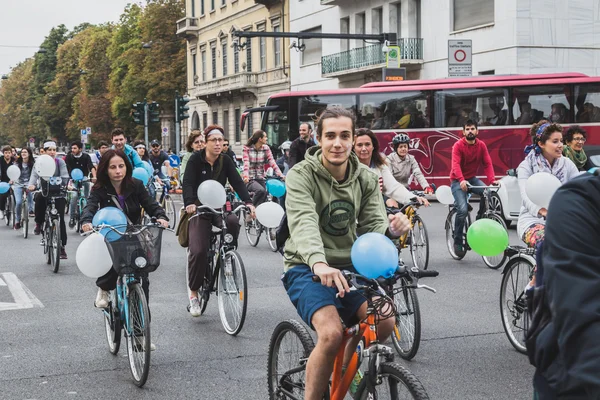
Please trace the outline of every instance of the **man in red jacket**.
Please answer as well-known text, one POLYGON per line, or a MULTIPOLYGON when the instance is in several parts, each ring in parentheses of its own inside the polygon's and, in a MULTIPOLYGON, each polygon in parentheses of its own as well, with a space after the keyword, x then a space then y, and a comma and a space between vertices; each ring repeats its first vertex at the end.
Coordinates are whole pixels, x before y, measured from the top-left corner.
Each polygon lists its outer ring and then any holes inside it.
MULTIPOLYGON (((457 211, 455 220, 454 239, 454 247, 455 253, 459 258, 465 255, 464 239, 463 234, 465 220, 468 212, 467 195, 468 188, 467 184, 474 186, 484 186, 485 184, 479 179, 476 176, 479 166, 482 165, 486 176, 488 184, 496 185, 493 166, 487 147, 483 141, 477 139, 478 133, 477 123, 470 119, 465 122, 463 129, 463 137, 454 144, 452 150, 452 163, 450 175, 452 192, 455 200, 455 207, 457 211)), ((483 194, 483 189, 472 189, 471 191, 476 194, 483 194)), ((478 216, 483 212, 480 205, 478 216)))

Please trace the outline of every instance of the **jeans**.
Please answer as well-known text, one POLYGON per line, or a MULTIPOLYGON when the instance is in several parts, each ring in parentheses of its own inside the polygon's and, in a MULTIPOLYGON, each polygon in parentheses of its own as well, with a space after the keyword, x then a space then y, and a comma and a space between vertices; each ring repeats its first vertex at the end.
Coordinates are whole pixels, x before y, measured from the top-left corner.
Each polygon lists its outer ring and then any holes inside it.
MULTIPOLYGON (((463 234, 465 221, 468 213, 468 202, 467 200, 468 192, 463 191, 460 186, 460 182, 454 179, 451 184, 451 188, 455 201, 454 205, 457 212, 455 220, 454 239, 455 245, 463 245, 464 235, 463 234)), ((479 178, 475 177, 467 180, 472 186, 486 186, 479 178)), ((475 194, 482 195, 484 191, 483 189, 469 189, 470 192, 475 194)), ((483 210, 480 202, 480 209, 478 214, 482 212, 483 210)), ((481 202, 485 201, 482 197, 481 202)))
MULTIPOLYGON (((72 197, 70 204, 70 211, 69 213, 71 218, 75 217, 77 212, 78 194, 72 197)), ((91 187, 91 182, 81 182, 81 184, 83 188, 84 193, 84 197, 87 198, 89 195, 91 187)))
MULTIPOLYGON (((16 214, 15 218, 15 222, 19 223, 21 220, 21 211, 23 200, 23 194, 24 188, 19 186, 13 186, 13 190, 15 197, 16 214)), ((33 196, 32 193, 27 193, 27 212, 33 212, 34 210, 33 196)))
MULTIPOLYGON (((162 184, 165 185, 166 185, 167 191, 167 192, 171 190, 171 188, 170 179, 163 174, 163 173, 159 171, 157 174, 158 178, 159 178, 162 180, 162 184)), ((161 190, 161 198, 157 201, 162 201, 162 194, 163 192, 161 190)))

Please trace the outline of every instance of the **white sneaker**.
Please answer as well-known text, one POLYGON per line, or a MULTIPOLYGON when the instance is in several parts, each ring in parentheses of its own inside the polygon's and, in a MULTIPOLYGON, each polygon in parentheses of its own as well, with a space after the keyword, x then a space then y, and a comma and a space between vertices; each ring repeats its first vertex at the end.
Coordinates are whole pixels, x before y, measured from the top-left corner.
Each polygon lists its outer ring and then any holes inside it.
POLYGON ((109 292, 103 290, 99 288, 97 294, 95 301, 95 307, 100 308, 107 308, 109 303, 109 292))
POLYGON ((198 298, 194 297, 190 299, 190 305, 189 310, 190 314, 194 317, 199 317, 201 314, 201 310, 198 298))

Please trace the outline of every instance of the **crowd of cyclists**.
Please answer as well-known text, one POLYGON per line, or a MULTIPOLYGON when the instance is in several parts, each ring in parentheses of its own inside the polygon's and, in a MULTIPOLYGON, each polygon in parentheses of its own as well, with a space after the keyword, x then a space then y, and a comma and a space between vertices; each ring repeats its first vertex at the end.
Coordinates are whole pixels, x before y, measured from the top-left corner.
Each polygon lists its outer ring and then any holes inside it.
MULTIPOLYGON (((342 108, 330 107, 322 112, 316 124, 315 142, 310 124, 302 123, 298 139, 281 144, 281 156, 276 160, 263 130, 257 130, 249 137, 239 161, 231 149, 223 127, 216 125, 190 132, 179 172, 185 214, 194 215, 200 205, 196 191, 203 181, 214 180, 225 186, 229 184, 247 208, 246 221, 240 221, 235 214, 229 214, 225 222, 236 247, 241 224, 256 218, 255 209, 267 200, 267 169, 287 184, 285 205, 289 236, 285 242, 283 286, 303 321, 317 332, 318 341, 307 361, 305 399, 321 399, 327 387, 334 360, 342 339, 342 323, 349 325, 366 318, 367 309, 364 297, 350 289, 342 270, 353 270, 350 252, 356 237, 368 232, 378 232, 395 240, 412 228, 405 214, 388 214, 385 207, 396 208, 415 200, 428 207, 429 201, 408 190, 414 180, 428 195, 434 192, 413 156, 409 154, 410 136, 400 132, 392 140, 393 152, 386 157, 380 151, 381 147, 376 135, 367 128, 357 129, 354 114, 342 108)), ((60 178, 57 184, 38 177, 31 148, 25 147, 18 153, 10 146, 3 146, 0 162, 1 181, 13 184, 12 193, 0 194, 0 217, 4 212, 8 196, 15 195, 17 211, 24 206, 35 219, 35 234, 42 232, 47 193, 70 185, 70 172, 79 168, 86 178, 84 193, 88 200, 81 218, 83 232, 91 231, 93 216, 104 207, 117 207, 124 212, 130 224, 140 224, 142 210, 165 227, 169 221, 158 201, 151 185, 146 186, 132 177, 133 169, 142 167, 159 180, 167 182, 172 174, 168 156, 156 139, 149 144, 150 152, 142 140, 127 145, 124 131, 117 128, 112 133, 112 146, 105 142, 98 143, 98 150, 91 154, 86 153, 81 142, 75 141, 64 159, 56 157, 57 145, 53 140, 45 142, 40 152, 53 158, 56 165, 54 176, 60 178), (12 182, 7 175, 7 168, 16 164, 21 172, 18 182, 12 182), (24 189, 29 192, 25 205, 22 200, 24 189)), ((543 120, 530 127, 531 142, 517 171, 522 202, 517 229, 518 235, 527 246, 534 247, 542 254, 548 210, 533 203, 527 195, 526 182, 531 175, 541 172, 552 174, 565 185, 591 167, 583 149, 587 134, 583 128, 574 125, 566 131, 558 124, 543 120)), ((454 249, 457 254, 465 252, 463 229, 468 211, 468 192, 479 194, 483 191, 469 186, 498 185, 489 153, 474 120, 465 120, 462 136, 453 146, 450 184, 457 211, 454 230, 454 249), (485 176, 485 184, 477 176, 481 171, 485 176)), ((199 317, 202 286, 206 272, 211 228, 222 223, 214 216, 201 215, 189 220, 187 257, 188 309, 192 317, 199 317)), ((115 288, 117 273, 113 269, 97 280, 98 291, 94 305, 99 308, 108 307, 109 291, 115 288)), ((67 233, 65 219, 66 198, 55 204, 60 215, 61 258, 66 258, 67 233)), ((395 323, 389 318, 378 318, 378 332, 383 342, 391 333, 395 323)), ((540 371, 535 393, 558 391, 556 384, 545 379, 540 371)), ((357 343, 353 339, 348 343, 345 362, 349 359, 357 343)), ((21 213, 16 211, 13 227, 19 230, 21 213)), ((534 276, 528 287, 540 287, 542 282, 534 276)), ((73 211, 76 207, 71 202, 69 227, 73 228, 73 211)))

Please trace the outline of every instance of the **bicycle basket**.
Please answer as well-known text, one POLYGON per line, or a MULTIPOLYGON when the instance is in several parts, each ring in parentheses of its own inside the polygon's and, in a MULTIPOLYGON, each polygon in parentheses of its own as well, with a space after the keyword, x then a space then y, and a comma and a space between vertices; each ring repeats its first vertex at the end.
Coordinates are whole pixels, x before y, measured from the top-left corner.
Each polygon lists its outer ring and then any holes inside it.
POLYGON ((147 273, 155 271, 160 264, 161 249, 162 229, 155 226, 133 225, 128 227, 118 240, 112 241, 105 240, 113 263, 113 267, 119 275, 142 273, 147 273))

